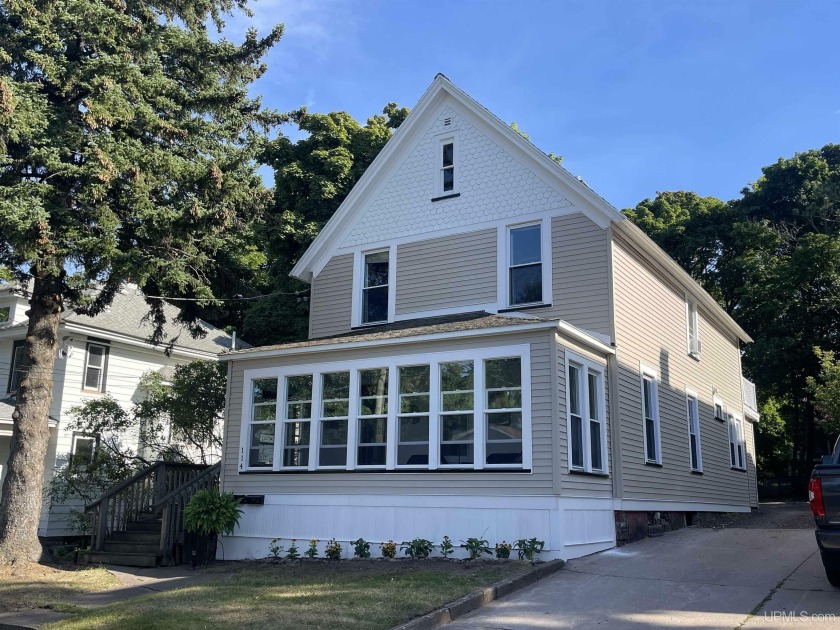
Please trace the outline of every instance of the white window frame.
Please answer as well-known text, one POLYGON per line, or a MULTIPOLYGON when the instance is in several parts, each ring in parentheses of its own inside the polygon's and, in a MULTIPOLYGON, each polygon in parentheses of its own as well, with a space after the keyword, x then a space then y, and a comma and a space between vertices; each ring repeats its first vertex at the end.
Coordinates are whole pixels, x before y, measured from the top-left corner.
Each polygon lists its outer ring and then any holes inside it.
POLYGON ((435 196, 439 197, 459 194, 459 182, 460 178, 459 157, 460 152, 456 136, 455 134, 448 134, 438 139, 435 161, 436 179, 435 196), (443 164, 443 149, 446 144, 452 144, 453 148, 453 163, 451 167, 445 167, 443 164), (452 190, 444 191, 444 171, 451 168, 453 175, 453 186, 452 190))
MULTIPOLYGON (((281 414, 282 390, 284 383, 282 378, 277 377, 277 398, 274 402, 274 422, 273 462, 272 466, 250 466, 250 457, 252 433, 256 425, 269 425, 273 421, 255 421, 252 416, 254 405, 253 401, 254 393, 254 379, 248 380, 244 396, 247 401, 248 413, 247 417, 243 417, 240 458, 240 468, 246 467, 251 470, 271 470, 278 466, 277 454, 278 450, 278 442, 282 441, 278 437, 278 431, 283 429, 283 425, 280 419, 281 414)), ((260 380, 272 380, 275 376, 260 377, 260 380)), ((270 406, 271 402, 258 403, 259 406, 270 406)))
POLYGON ((606 397, 605 393, 606 373, 606 365, 591 360, 573 352, 565 350, 565 386, 567 453, 567 463, 569 472, 582 472, 609 475, 610 471, 607 440, 606 397), (573 365, 581 370, 581 390, 579 394, 581 402, 582 431, 584 467, 572 466, 572 433, 571 404, 569 385, 569 368, 573 365), (601 458, 603 466, 600 470, 592 467, 591 446, 591 419, 589 397, 589 375, 591 371, 598 374, 598 391, 596 395, 596 401, 599 407, 601 442, 601 458))
POLYGON ((697 301, 690 295, 686 293, 685 298, 686 326, 686 332, 687 352, 689 356, 699 360, 702 352, 702 344, 700 338, 700 321, 697 301), (691 333, 692 323, 694 330, 694 334, 693 339, 691 333))
POLYGON ((310 373, 302 372, 283 376, 278 383, 278 423, 279 429, 275 429, 275 452, 274 461, 279 463, 279 469, 286 470, 308 470, 312 465, 312 459, 313 455, 312 446, 314 431, 317 420, 315 405, 316 376, 310 373), (283 464, 286 448, 286 428, 288 424, 302 423, 309 422, 309 461, 307 465, 301 466, 287 466, 283 464), (288 393, 289 389, 288 382, 289 378, 311 376, 313 380, 310 404, 310 415, 308 419, 300 418, 288 419, 288 393))
POLYGON ((85 347, 85 357, 84 366, 82 374, 82 392, 93 392, 104 393, 107 385, 107 374, 110 350, 110 345, 106 343, 96 340, 87 340, 85 347), (102 367, 90 366, 90 349, 93 345, 102 349, 102 367), (87 374, 89 367, 99 370, 99 376, 96 388, 91 388, 87 386, 87 374))
POLYGON ((730 456, 730 467, 735 470, 739 470, 743 471, 747 470, 747 457, 745 435, 743 425, 743 418, 736 414, 729 412, 728 419, 730 456), (742 463, 738 461, 739 449, 742 463))
POLYGON ((723 399, 716 395, 713 395, 713 419, 718 421, 727 422, 727 409, 723 399), (719 406, 721 410, 721 417, 717 416, 716 409, 719 406))
POLYGON ((696 390, 686 388, 685 393, 688 430, 689 467, 692 472, 703 472, 702 459, 702 452, 700 432, 699 403, 699 396, 696 390), (693 466, 691 460, 691 440, 692 434, 695 438, 697 453, 697 467, 693 466))
MULTIPOLYGON (((431 368, 427 362, 411 366, 407 365, 393 366, 392 375, 395 380, 393 387, 388 386, 394 397, 389 400, 389 419, 391 414, 392 401, 396 407, 393 411, 394 420, 394 439, 395 443, 393 467, 397 469, 414 469, 418 466, 410 465, 398 465, 398 451, 400 444, 399 426, 401 418, 426 417, 428 434, 426 443, 427 451, 427 466, 431 466, 433 461, 432 434, 439 435, 438 431, 432 427, 433 418, 438 416, 438 404, 433 393, 432 385, 438 381, 432 373, 431 368), (426 394, 429 398, 428 412, 401 412, 400 375, 400 368, 419 367, 417 366, 429 367, 429 390, 426 394)), ((411 396, 424 395, 421 393, 405 394, 411 396)), ((406 442, 406 444, 422 444, 422 442, 406 442)), ((435 454, 434 460, 437 461, 437 454, 435 454)))
POLYGON ((79 462, 74 462, 74 459, 77 453, 79 440, 89 441, 92 443, 91 454, 91 459, 83 464, 85 466, 92 463, 97 449, 99 445, 99 440, 95 437, 79 432, 73 432, 71 442, 70 462, 73 466, 77 466, 79 462))
POLYGON ((640 363, 640 389, 642 417, 642 433, 644 448, 644 463, 648 464, 662 466, 661 434, 659 409, 658 388, 659 383, 657 369, 640 363), (645 407, 644 392, 644 383, 647 378, 651 383, 651 398, 653 405, 651 417, 653 421, 654 431, 654 440, 656 447, 656 458, 649 457, 647 435, 647 411, 645 407))
POLYGON ((388 434, 386 448, 386 471, 396 470, 397 432, 394 427, 396 420, 396 368, 430 364, 430 450, 428 467, 407 466, 399 468, 412 468, 420 472, 439 469, 439 364, 448 362, 472 360, 481 372, 481 378, 474 378, 474 412, 475 424, 474 465, 452 469, 457 472, 497 467, 484 465, 485 451, 483 428, 485 409, 483 386, 484 360, 520 357, 522 373, 522 465, 505 465, 498 468, 515 471, 532 469, 532 441, 530 344, 513 344, 487 348, 387 357, 378 357, 327 363, 314 363, 246 370, 243 375, 244 379, 240 445, 240 471, 270 472, 274 471, 305 472, 301 468, 283 469, 282 458, 276 456, 278 447, 282 452, 285 435, 282 428, 285 418, 285 394, 278 393, 278 411, 275 416, 275 455, 273 467, 249 467, 247 455, 249 446, 253 380, 265 378, 281 378, 278 390, 285 387, 285 376, 313 374, 313 424, 310 431, 310 444, 309 471, 322 470, 334 472, 355 469, 363 472, 368 469, 356 469, 355 447, 357 439, 353 418, 357 418, 358 370, 389 367, 388 434), (319 467, 317 457, 320 441, 320 423, 322 412, 321 380, 324 373, 345 371, 350 371, 350 394, 348 436, 348 465, 344 467, 319 467))
POLYGON ((551 217, 544 217, 536 220, 531 220, 499 226, 497 232, 497 249, 498 253, 497 268, 497 300, 499 310, 512 310, 552 306, 553 300, 552 270, 553 264, 553 253, 551 239, 551 217), (510 303, 510 279, 511 231, 519 228, 528 227, 534 225, 541 225, 541 245, 540 260, 542 275, 542 302, 514 305, 510 303))
MULTIPOLYGON (((317 415, 313 415, 313 420, 318 424, 318 443, 313 445, 310 440, 310 462, 314 460, 316 470, 349 470, 353 468, 356 460, 355 445, 357 437, 357 424, 355 420, 358 416, 357 397, 353 394, 358 388, 358 370, 338 365, 335 369, 326 369, 313 372, 313 377, 318 379, 319 384, 317 405, 317 415), (324 416, 323 409, 323 377, 327 374, 349 372, 348 387, 348 416, 324 416), (345 465, 338 464, 327 466, 320 463, 321 440, 323 429, 323 423, 331 421, 344 421, 347 426, 347 434, 345 446, 346 450, 345 465)), ((332 401, 343 399, 328 399, 332 401)), ((313 405, 317 402, 313 399, 313 405)))
POLYGON ((394 322, 396 299, 396 279, 397 245, 390 246, 356 251, 354 255, 354 267, 353 290, 351 302, 351 327, 355 328, 359 327, 380 325, 394 322), (363 304, 362 293, 364 289, 365 258, 368 254, 388 252, 388 312, 386 320, 374 322, 363 322, 363 304))
POLYGON ((387 446, 392 436, 392 424, 389 420, 392 415, 391 411, 392 399, 391 395, 392 389, 391 379, 393 370, 389 366, 383 365, 377 366, 373 365, 369 367, 357 369, 356 390, 350 394, 355 395, 357 402, 357 411, 353 420, 356 426, 356 437, 353 447, 355 451, 354 456, 358 461, 358 449, 364 445, 371 445, 375 443, 360 443, 360 435, 359 426, 362 420, 371 419, 384 419, 386 428, 386 456, 385 460, 382 464, 368 465, 356 464, 356 468, 361 469, 381 470, 387 468, 388 460, 388 450, 387 446), (386 403, 387 411, 383 414, 361 415, 361 383, 360 372, 367 370, 385 369, 388 375, 387 387, 384 396, 386 403))

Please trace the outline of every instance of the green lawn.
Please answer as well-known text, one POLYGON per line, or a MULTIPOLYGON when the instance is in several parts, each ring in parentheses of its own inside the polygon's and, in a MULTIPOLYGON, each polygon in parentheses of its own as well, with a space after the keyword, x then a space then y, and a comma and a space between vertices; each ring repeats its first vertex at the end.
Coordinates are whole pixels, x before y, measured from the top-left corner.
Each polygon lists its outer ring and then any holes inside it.
POLYGON ((384 629, 429 611, 485 585, 528 570, 528 562, 463 562, 436 560, 377 561, 345 561, 334 563, 304 561, 293 564, 249 563, 227 563, 213 570, 217 575, 190 586, 129 600, 119 604, 83 612, 57 623, 43 626, 44 630, 101 629, 139 630, 166 629, 188 630, 209 628, 242 630, 247 628, 306 629, 330 629, 346 627, 371 630, 384 629))

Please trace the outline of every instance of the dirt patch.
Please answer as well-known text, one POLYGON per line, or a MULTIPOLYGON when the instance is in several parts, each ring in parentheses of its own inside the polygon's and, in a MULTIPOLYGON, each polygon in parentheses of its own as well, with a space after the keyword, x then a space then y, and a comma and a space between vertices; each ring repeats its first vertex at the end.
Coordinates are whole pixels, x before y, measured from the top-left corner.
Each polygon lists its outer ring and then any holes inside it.
POLYGON ((73 597, 83 593, 98 592, 111 589, 119 585, 118 580, 104 568, 94 568, 70 566, 61 566, 32 563, 10 567, 0 567, 0 612, 25 609, 49 607, 62 602, 72 601, 73 597))
POLYGON ((775 502, 761 503, 759 508, 749 513, 699 514, 696 525, 701 527, 710 528, 774 529, 814 529, 814 521, 808 503, 800 501, 793 501, 789 502, 775 502))

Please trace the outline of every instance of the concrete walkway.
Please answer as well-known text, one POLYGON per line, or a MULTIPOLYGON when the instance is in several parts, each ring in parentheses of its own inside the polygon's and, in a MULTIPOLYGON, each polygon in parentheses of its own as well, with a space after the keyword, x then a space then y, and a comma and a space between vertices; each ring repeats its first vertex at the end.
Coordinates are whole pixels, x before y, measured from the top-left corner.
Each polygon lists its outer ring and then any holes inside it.
POLYGON ((825 578, 812 530, 754 529, 703 529, 689 528, 569 562, 564 570, 534 586, 486 606, 445 627, 449 630, 540 630, 565 628, 586 629, 713 628, 754 630, 802 627, 840 629, 840 590, 834 589, 825 578), (836 616, 823 619, 815 618, 819 614, 836 616))

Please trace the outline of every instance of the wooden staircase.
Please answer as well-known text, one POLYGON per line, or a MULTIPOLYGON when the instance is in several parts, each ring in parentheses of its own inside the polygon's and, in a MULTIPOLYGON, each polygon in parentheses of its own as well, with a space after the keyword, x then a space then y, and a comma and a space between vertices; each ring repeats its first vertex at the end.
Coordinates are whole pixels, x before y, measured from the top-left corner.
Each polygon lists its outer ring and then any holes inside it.
POLYGON ((90 551, 82 555, 82 561, 128 566, 147 567, 179 563, 183 557, 183 509, 194 494, 200 490, 218 487, 220 465, 199 465, 156 462, 125 481, 117 484, 107 491, 95 502, 85 507, 85 511, 93 514, 94 529, 90 551))

